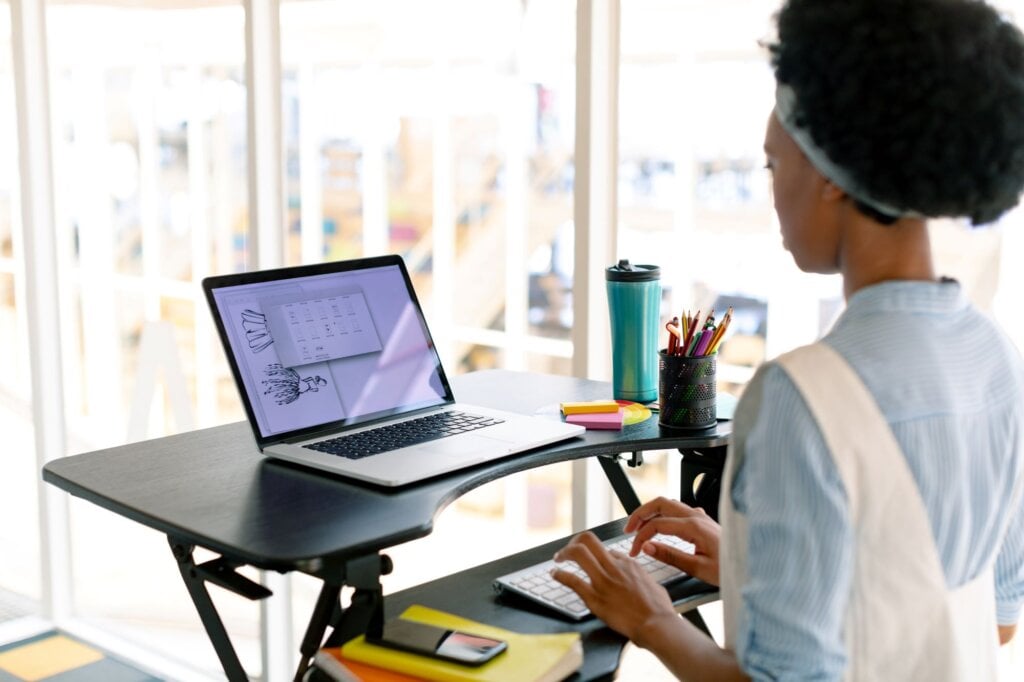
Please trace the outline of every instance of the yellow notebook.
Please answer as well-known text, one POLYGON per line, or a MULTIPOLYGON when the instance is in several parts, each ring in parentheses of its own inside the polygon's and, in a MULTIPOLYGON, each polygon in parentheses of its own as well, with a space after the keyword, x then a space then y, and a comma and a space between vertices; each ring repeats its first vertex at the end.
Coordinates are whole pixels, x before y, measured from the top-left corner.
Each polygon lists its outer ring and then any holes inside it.
POLYGON ((501 639, 508 643, 508 650, 481 666, 466 666, 366 643, 364 636, 358 637, 341 646, 341 655, 347 659, 425 679, 446 682, 516 681, 521 682, 558 682, 574 672, 582 663, 582 645, 578 633, 522 634, 480 623, 418 605, 408 607, 401 617, 410 620, 501 639))

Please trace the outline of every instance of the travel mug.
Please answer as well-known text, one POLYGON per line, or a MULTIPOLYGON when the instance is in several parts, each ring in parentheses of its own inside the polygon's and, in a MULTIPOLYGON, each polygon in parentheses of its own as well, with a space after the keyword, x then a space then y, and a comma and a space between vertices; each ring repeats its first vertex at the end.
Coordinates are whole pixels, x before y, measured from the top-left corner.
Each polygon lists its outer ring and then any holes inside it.
POLYGON ((654 265, 633 265, 627 260, 620 260, 617 265, 606 268, 606 283, 611 329, 613 398, 644 403, 650 402, 658 398, 658 335, 661 293, 660 268, 654 265))

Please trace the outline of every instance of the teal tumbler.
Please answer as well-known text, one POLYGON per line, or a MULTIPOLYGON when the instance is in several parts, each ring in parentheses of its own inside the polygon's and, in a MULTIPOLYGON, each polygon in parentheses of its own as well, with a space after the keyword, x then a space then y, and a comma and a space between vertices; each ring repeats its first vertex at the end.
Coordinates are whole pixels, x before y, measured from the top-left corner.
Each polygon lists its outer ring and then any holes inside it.
POLYGON ((660 267, 653 265, 633 265, 627 260, 620 260, 618 264, 607 268, 605 272, 611 330, 612 375, 613 398, 645 403, 656 400, 658 396, 658 338, 661 294, 660 267))

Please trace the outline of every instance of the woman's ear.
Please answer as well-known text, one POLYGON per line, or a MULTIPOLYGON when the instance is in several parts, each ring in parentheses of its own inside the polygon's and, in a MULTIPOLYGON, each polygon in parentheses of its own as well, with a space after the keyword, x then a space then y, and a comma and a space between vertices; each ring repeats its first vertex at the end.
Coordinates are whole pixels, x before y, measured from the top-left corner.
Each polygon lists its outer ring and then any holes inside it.
POLYGON ((822 200, 830 202, 842 201, 847 195, 844 191, 831 181, 825 178, 823 184, 822 183, 821 195, 822 200))

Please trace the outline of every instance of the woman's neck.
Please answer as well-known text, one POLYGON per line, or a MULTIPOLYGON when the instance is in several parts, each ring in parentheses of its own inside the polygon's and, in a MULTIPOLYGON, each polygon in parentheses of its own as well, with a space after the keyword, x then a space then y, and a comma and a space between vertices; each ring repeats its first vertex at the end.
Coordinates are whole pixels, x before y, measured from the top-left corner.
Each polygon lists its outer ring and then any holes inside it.
POLYGON ((891 280, 928 281, 936 280, 927 225, 924 219, 903 218, 891 225, 882 225, 864 216, 851 207, 842 218, 842 237, 839 250, 839 267, 844 283, 844 295, 847 300, 857 291, 868 286, 891 280))

